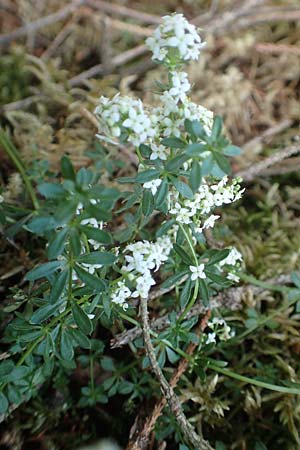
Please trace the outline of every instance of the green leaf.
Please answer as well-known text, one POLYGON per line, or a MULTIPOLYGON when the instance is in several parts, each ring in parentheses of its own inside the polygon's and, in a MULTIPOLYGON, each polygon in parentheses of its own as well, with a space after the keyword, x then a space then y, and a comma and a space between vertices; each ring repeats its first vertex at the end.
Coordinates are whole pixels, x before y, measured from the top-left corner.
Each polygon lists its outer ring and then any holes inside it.
POLYGON ((240 147, 233 145, 227 145, 222 151, 224 155, 229 156, 237 156, 241 154, 242 153, 242 149, 240 147))
POLYGON ((176 137, 167 137, 169 138, 165 138, 160 142, 165 146, 171 148, 175 148, 175 149, 179 148, 180 149, 184 149, 186 145, 186 143, 180 139, 176 137))
POLYGON ((76 211, 78 203, 78 201, 74 199, 67 199, 69 200, 65 200, 59 204, 55 212, 54 217, 57 221, 61 224, 67 223, 74 215, 76 211))
POLYGON ((19 405, 22 401, 22 396, 20 392, 17 388, 16 386, 9 385, 8 388, 8 398, 11 404, 19 405))
POLYGON ((92 183, 93 179, 94 176, 92 171, 83 167, 82 166, 78 172, 77 171, 76 178, 76 184, 82 188, 84 188, 88 186, 92 183))
POLYGON ((94 290, 98 292, 103 292, 106 288, 106 287, 105 283, 101 279, 78 266, 75 266, 75 270, 77 274, 81 281, 94 290))
POLYGON ((184 286, 181 292, 179 300, 181 308, 184 309, 188 302, 190 298, 191 294, 192 286, 193 285, 190 276, 184 285, 184 286))
POLYGON ((165 169, 170 172, 174 172, 178 170, 189 158, 190 160, 190 156, 184 153, 185 154, 180 154, 171 159, 168 160, 165 166, 165 169))
POLYGON ((47 253, 49 260, 58 258, 56 257, 62 254, 67 236, 69 229, 66 227, 57 232, 53 239, 51 240, 47 249, 47 253))
POLYGON ((93 327, 92 322, 88 316, 78 304, 74 301, 72 303, 72 312, 74 320, 80 330, 85 334, 89 334, 93 331, 93 327))
POLYGON ((73 342, 75 341, 81 348, 86 349, 90 349, 91 347, 91 342, 89 338, 78 329, 71 329, 70 331, 72 335, 73 341, 73 342))
POLYGON ((294 284, 296 287, 300 288, 300 278, 298 274, 296 272, 292 272, 291 275, 291 280, 294 284))
POLYGON ((204 305, 205 306, 209 306, 209 293, 206 281, 202 279, 198 279, 199 285, 199 290, 202 301, 204 305))
POLYGON ((175 223, 175 221, 176 220, 172 219, 168 221, 167 221, 161 225, 161 227, 157 230, 156 235, 156 237, 160 237, 165 235, 172 227, 175 223))
POLYGON ((115 370, 114 362, 113 362, 112 358, 105 356, 101 359, 101 367, 105 370, 111 372, 115 370))
POLYGON ((226 450, 226 447, 223 442, 219 441, 216 441, 215 446, 215 450, 226 450))
POLYGON ((53 273, 57 270, 62 267, 63 263, 62 261, 52 261, 41 265, 36 268, 33 269, 26 274, 25 279, 29 281, 33 281, 40 278, 49 276, 49 275, 53 273))
POLYGON ((77 228, 73 227, 72 227, 70 231, 70 247, 75 258, 81 253, 82 249, 82 244, 80 238, 79 232, 77 228))
POLYGON ((94 264, 111 265, 116 261, 117 257, 113 254, 109 252, 99 251, 93 251, 95 252, 87 253, 78 257, 77 260, 78 262, 88 264, 94 264))
POLYGON ((80 227, 80 231, 84 233, 87 237, 88 239, 92 239, 100 243, 108 245, 113 243, 113 239, 110 233, 107 232, 103 230, 89 226, 85 226, 81 225, 80 227))
POLYGON ((61 172, 64 178, 68 179, 75 180, 75 171, 73 166, 69 158, 65 155, 61 158, 61 172))
POLYGON ((69 273, 69 270, 64 270, 59 274, 57 275, 53 281, 52 286, 52 288, 50 294, 50 303, 53 304, 57 302, 57 301, 60 297, 63 291, 66 284, 69 273))
POLYGON ((180 180, 176 179, 175 178, 172 182, 178 192, 184 197, 191 200, 195 197, 194 196, 193 192, 191 189, 188 185, 180 180))
POLYGON ((143 144, 142 143, 139 147, 139 149, 141 153, 144 158, 149 158, 152 152, 151 147, 147 145, 143 144))
POLYGON ((229 255, 230 251, 230 249, 216 250, 215 249, 209 252, 209 261, 206 263, 204 263, 208 266, 216 264, 224 259, 229 255))
POLYGON ((53 314, 58 308, 57 304, 47 304, 37 309, 32 315, 29 321, 33 324, 39 324, 53 315, 53 314))
POLYGON ((160 174, 159 170, 155 169, 149 169, 139 173, 138 174, 135 179, 136 182, 139 183, 143 183, 151 181, 158 178, 160 174))
POLYGON ((0 378, 1 378, 11 373, 11 372, 14 368, 14 364, 13 361, 9 360, 5 360, 7 361, 2 361, 0 364, 0 378))
POLYGON ((0 414, 3 414, 7 412, 9 404, 7 399, 5 395, 1 392, 0 393, 0 414))
POLYGON ((191 135, 195 137, 201 137, 206 136, 203 126, 200 121, 196 120, 190 121, 192 120, 186 119, 184 123, 185 128, 187 132, 191 135))
POLYGON ((60 184, 45 182, 43 183, 38 185, 37 189, 39 193, 45 197, 45 198, 56 199, 54 198, 59 198, 65 195, 66 193, 62 186, 60 184))
POLYGON ((33 219, 25 226, 23 227, 25 228, 31 232, 43 235, 46 231, 52 230, 56 228, 57 227, 57 223, 53 216, 48 216, 44 217, 38 217, 33 219))
POLYGON ((215 140, 220 136, 222 130, 223 122, 221 117, 219 116, 215 116, 213 123, 212 131, 211 133, 211 137, 214 141, 215 140))
POLYGON ((74 356, 73 341, 72 337, 68 330, 66 329, 62 329, 61 333, 60 350, 61 354, 63 358, 64 359, 68 361, 72 360, 74 356))
POLYGON ((189 179, 189 183, 194 193, 195 192, 198 190, 198 189, 201 183, 201 179, 202 177, 201 172, 201 168, 200 164, 196 161, 193 161, 190 173, 189 179))
POLYGON ((95 218, 99 221, 103 221, 106 222, 110 221, 112 216, 110 211, 101 207, 90 204, 87 204, 85 208, 86 211, 90 218, 91 217, 95 218))
POLYGON ((163 204, 167 198, 168 192, 168 184, 166 180, 162 180, 162 182, 159 187, 156 193, 154 198, 156 207, 158 208, 163 205, 163 204))
POLYGON ((198 143, 194 143, 189 145, 186 147, 186 154, 190 156, 189 157, 195 156, 199 156, 202 152, 204 152, 208 150, 207 145, 198 143))
POLYGON ((175 243, 174 243, 173 247, 175 251, 180 257, 183 262, 188 265, 192 265, 192 261, 190 257, 187 253, 182 247, 175 243))
POLYGON ((145 189, 143 193, 142 202, 142 210, 143 214, 147 217, 153 212, 154 206, 154 198, 150 189, 145 189))
POLYGON ((180 282, 188 273, 187 269, 186 271, 182 271, 170 277, 162 283, 161 288, 163 289, 167 289, 180 282))
POLYGON ((231 173, 231 168, 230 164, 225 156, 218 152, 214 152, 213 155, 213 157, 215 161, 219 167, 224 173, 229 174, 231 173))

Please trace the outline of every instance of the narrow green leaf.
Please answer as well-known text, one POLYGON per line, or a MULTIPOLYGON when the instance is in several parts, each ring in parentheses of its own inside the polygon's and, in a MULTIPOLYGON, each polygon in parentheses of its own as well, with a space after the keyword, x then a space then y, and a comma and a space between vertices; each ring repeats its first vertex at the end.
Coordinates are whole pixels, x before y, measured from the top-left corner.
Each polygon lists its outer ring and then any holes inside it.
POLYGON ((32 315, 29 321, 33 324, 39 324, 53 315, 54 312, 57 311, 57 305, 55 304, 47 304, 37 309, 32 315))
POLYGON ((52 261, 41 265, 36 268, 33 269, 26 274, 25 279, 29 281, 33 281, 40 278, 49 276, 49 275, 53 273, 57 270, 62 267, 63 263, 62 261, 52 261))
POLYGON ((194 156, 198 156, 205 151, 209 150, 208 149, 206 144, 194 143, 192 144, 191 144, 186 147, 186 154, 190 157, 194 156))
POLYGON ((175 149, 179 148, 180 149, 184 149, 186 145, 186 143, 180 139, 176 137, 167 137, 169 138, 165 138, 160 142, 165 146, 171 148, 175 148, 175 149))
POLYGON ((192 188, 193 192, 196 192, 198 189, 201 183, 201 176, 202 178, 201 171, 201 167, 198 161, 193 161, 190 173, 189 180, 190 187, 192 188))
POLYGON ((163 204, 167 198, 168 192, 168 184, 166 180, 162 180, 162 182, 159 187, 156 194, 155 195, 155 204, 157 208, 158 208, 163 205, 163 204))
POLYGON ((75 171, 73 166, 69 158, 65 155, 61 158, 61 172, 64 178, 68 179, 75 180, 75 171))
POLYGON ((186 119, 184 123, 185 128, 187 132, 191 135, 195 137, 202 137, 206 136, 203 126, 200 121, 196 120, 190 121, 192 120, 186 119))
POLYGON ((70 247, 72 251, 73 257, 75 257, 79 256, 82 250, 82 244, 80 239, 80 235, 78 229, 74 227, 72 227, 70 231, 70 247))
POLYGON ((214 141, 215 140, 220 136, 222 130, 223 122, 221 117, 219 116, 215 116, 213 123, 212 131, 211 133, 211 137, 214 141))
POLYGON ((85 334, 89 334, 92 332, 93 328, 92 322, 88 316, 78 304, 74 301, 73 303, 72 301, 72 312, 74 320, 80 330, 85 334))
POLYGON ((117 257, 113 254, 109 252, 99 251, 94 251, 94 252, 83 254, 85 255, 80 255, 77 259, 78 262, 88 264, 94 264, 111 265, 116 261, 117 257))
POLYGON ((170 277, 162 283, 161 288, 163 289, 167 289, 173 286, 174 284, 174 286, 182 281, 188 273, 187 269, 186 271, 182 271, 170 277))
POLYGON ((64 270, 59 274, 57 275, 53 281, 52 288, 50 294, 50 303, 53 304, 57 302, 61 295, 63 291, 66 284, 69 272, 69 270, 64 270))
POLYGON ((222 151, 224 155, 229 156, 237 156, 241 154, 242 153, 242 149, 241 148, 234 145, 227 145, 222 151))
POLYGON ((184 309, 188 302, 190 298, 191 294, 192 286, 193 285, 190 276, 184 285, 184 286, 181 292, 179 300, 181 308, 184 309))
POLYGON ((203 302, 204 306, 209 306, 209 293, 206 281, 202 279, 199 279, 199 290, 202 302, 203 302))
POLYGON ((59 198, 65 195, 66 193, 62 186, 60 184, 45 182, 43 183, 38 185, 37 190, 38 188, 38 192, 46 198, 59 198))
POLYGON ((81 281, 94 290, 98 292, 103 292, 106 288, 106 287, 105 283, 101 279, 94 275, 89 273, 89 272, 78 266, 75 266, 75 270, 77 274, 81 281))
POLYGON ((113 239, 110 233, 107 232, 103 230, 89 226, 81 225, 80 227, 80 231, 84 233, 87 237, 88 239, 92 239, 100 243, 108 245, 113 243, 113 239))
POLYGON ((225 156, 224 157, 221 153, 215 152, 213 153, 213 157, 215 161, 219 167, 224 173, 229 174, 231 173, 231 168, 230 164, 225 156))
POLYGON ((214 249, 211 253, 210 251, 209 261, 206 263, 204 263, 208 266, 216 264, 224 259, 229 255, 230 251, 230 249, 216 250, 214 249))
POLYGON ((173 247, 175 251, 180 257, 183 262, 188 265, 192 265, 192 261, 190 257, 184 249, 176 243, 174 243, 173 247))
POLYGON ((138 174, 135 179, 136 182, 139 183, 143 183, 151 181, 158 178, 160 174, 159 170, 155 169, 149 169, 139 173, 138 174))
POLYGON ((184 197, 191 200, 195 197, 194 196, 193 192, 191 189, 188 185, 180 180, 176 179, 175 178, 172 182, 178 192, 184 197))
POLYGON ((7 399, 5 395, 1 392, 0 393, 0 414, 3 414, 7 412, 9 404, 7 399))
POLYGON ((190 159, 190 156, 184 153, 185 154, 180 154, 169 160, 167 162, 165 166, 165 169, 170 172, 174 172, 178 170, 184 163, 185 162, 190 159))
POLYGON ((47 253, 48 257, 50 260, 55 259, 60 255, 62 254, 67 236, 69 229, 66 227, 57 232, 53 239, 51 240, 47 249, 47 253))
POLYGON ((147 217, 153 212, 154 206, 154 198, 150 189, 145 189, 143 193, 142 202, 142 210, 143 214, 147 217))
POLYGON ((61 332, 60 351, 63 358, 64 359, 68 361, 72 360, 74 356, 73 341, 71 334, 69 333, 67 329, 62 329, 61 332))

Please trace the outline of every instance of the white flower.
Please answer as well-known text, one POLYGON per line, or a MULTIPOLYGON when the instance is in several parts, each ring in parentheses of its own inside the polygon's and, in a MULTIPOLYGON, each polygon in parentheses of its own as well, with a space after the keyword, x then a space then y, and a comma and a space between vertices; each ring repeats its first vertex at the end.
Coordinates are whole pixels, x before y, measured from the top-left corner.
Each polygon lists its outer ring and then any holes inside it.
POLYGON ((151 148, 152 152, 150 156, 150 160, 155 160, 157 159, 166 160, 168 156, 168 152, 166 147, 162 145, 151 144, 151 148))
POLYGON ((216 333, 214 332, 210 333, 208 333, 205 344, 216 343, 216 333))
POLYGON ((200 279, 205 279, 206 277, 206 275, 204 271, 205 265, 203 264, 198 265, 200 266, 189 266, 190 271, 192 272, 191 279, 193 281, 199 278, 200 279))
POLYGON ((162 17, 162 24, 154 31, 153 36, 146 40, 146 44, 153 53, 152 59, 163 61, 167 64, 173 63, 174 52, 170 51, 172 49, 176 49, 175 55, 180 61, 194 60, 199 58, 200 51, 205 44, 201 43, 201 39, 197 32, 196 27, 187 21, 182 14, 174 14, 170 15, 162 17))
POLYGON ((215 221, 219 218, 221 217, 218 215, 212 215, 207 219, 206 219, 203 225, 204 230, 205 229, 209 228, 213 228, 215 224, 215 221))
POLYGON ((153 195, 155 195, 158 189, 158 188, 162 182, 162 180, 160 179, 154 179, 154 180, 147 182, 144 183, 143 186, 146 189, 150 189, 153 195))
POLYGON ((3 203, 4 202, 4 198, 1 194, 0 196, 0 203, 3 203))
POLYGON ((127 299, 131 296, 131 292, 129 288, 127 287, 123 281, 119 281, 117 284, 117 288, 113 293, 111 299, 112 302, 119 305, 123 307, 124 311, 128 308, 128 304, 126 303, 126 299, 127 299))
POLYGON ((240 279, 238 276, 231 272, 230 271, 227 275, 227 279, 236 283, 237 283, 241 280, 240 279))
POLYGON ((232 247, 227 257, 221 261, 220 262, 219 264, 221 267, 225 265, 230 265, 235 266, 239 261, 242 262, 243 260, 242 254, 234 247, 232 247))

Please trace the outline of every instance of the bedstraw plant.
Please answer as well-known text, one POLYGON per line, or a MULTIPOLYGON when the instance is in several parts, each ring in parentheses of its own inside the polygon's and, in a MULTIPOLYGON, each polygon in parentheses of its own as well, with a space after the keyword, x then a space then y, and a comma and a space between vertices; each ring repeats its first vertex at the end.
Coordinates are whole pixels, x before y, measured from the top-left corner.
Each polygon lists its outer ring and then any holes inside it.
MULTIPOLYGON (((178 440, 198 448, 212 448, 190 424, 168 379, 168 369, 187 357, 192 371, 205 383, 204 373, 210 359, 204 356, 216 346, 234 337, 234 332, 217 311, 203 323, 201 331, 195 327, 205 311, 210 310, 211 298, 239 281, 243 264, 242 256, 236 248, 214 248, 207 236, 220 221, 222 207, 239 200, 244 192, 240 179, 231 177, 229 158, 240 154, 240 149, 229 142, 222 133, 222 120, 204 107, 192 102, 189 93, 191 86, 183 67, 188 61, 197 59, 204 46, 196 29, 180 13, 163 17, 161 24, 146 42, 153 54, 152 58, 166 69, 166 83, 157 83, 157 104, 150 107, 138 99, 118 94, 111 98, 101 97, 94 112, 99 125, 98 136, 104 156, 96 170, 82 167, 76 172, 68 156, 61 158, 61 180, 40 181, 35 192, 27 180, 34 208, 22 217, 22 229, 45 239, 47 260, 30 270, 25 278, 29 284, 24 291, 15 293, 14 304, 7 307, 7 313, 14 313, 14 318, 8 323, 4 339, 8 357, 0 363, 1 382, 0 411, 5 414, 37 394, 42 385, 54 379, 62 371, 68 376, 79 366, 88 368, 90 381, 82 387, 78 407, 85 407, 107 402, 116 394, 126 396, 128 409, 152 396, 153 386, 160 396, 159 384, 176 420, 168 424, 178 440), (143 329, 143 339, 139 336, 129 341, 130 353, 120 362, 116 361, 105 337, 108 329, 111 337, 121 331, 126 334, 132 325, 143 329), (138 157, 134 175, 115 179, 116 167, 106 171, 109 157, 125 147, 138 157), (168 315, 167 326, 159 330, 151 329, 148 318, 148 304, 154 308, 156 316, 168 315), (185 353, 191 344, 196 348, 192 356, 185 353), (196 305, 202 305, 198 314, 190 314, 196 305), (105 375, 99 380, 96 375, 101 367, 105 375)), ((1 205, 1 222, 4 227, 13 221, 10 207, 3 195, 1 205)), ((11 157, 17 157, 12 144, 2 135, 2 142, 11 157)), ((211 365, 222 372, 222 365, 211 365)))

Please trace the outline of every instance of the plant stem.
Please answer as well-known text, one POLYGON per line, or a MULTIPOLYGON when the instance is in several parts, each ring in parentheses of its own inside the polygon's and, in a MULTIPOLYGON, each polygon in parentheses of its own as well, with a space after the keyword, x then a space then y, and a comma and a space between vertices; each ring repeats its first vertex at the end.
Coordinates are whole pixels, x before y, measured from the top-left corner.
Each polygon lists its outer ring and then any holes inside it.
POLYGON ((238 380, 246 383, 254 385, 274 391, 290 394, 300 394, 300 388, 291 388, 283 386, 276 385, 251 378, 238 374, 230 370, 219 367, 213 363, 209 363, 208 368, 209 368, 224 375, 238 380))

